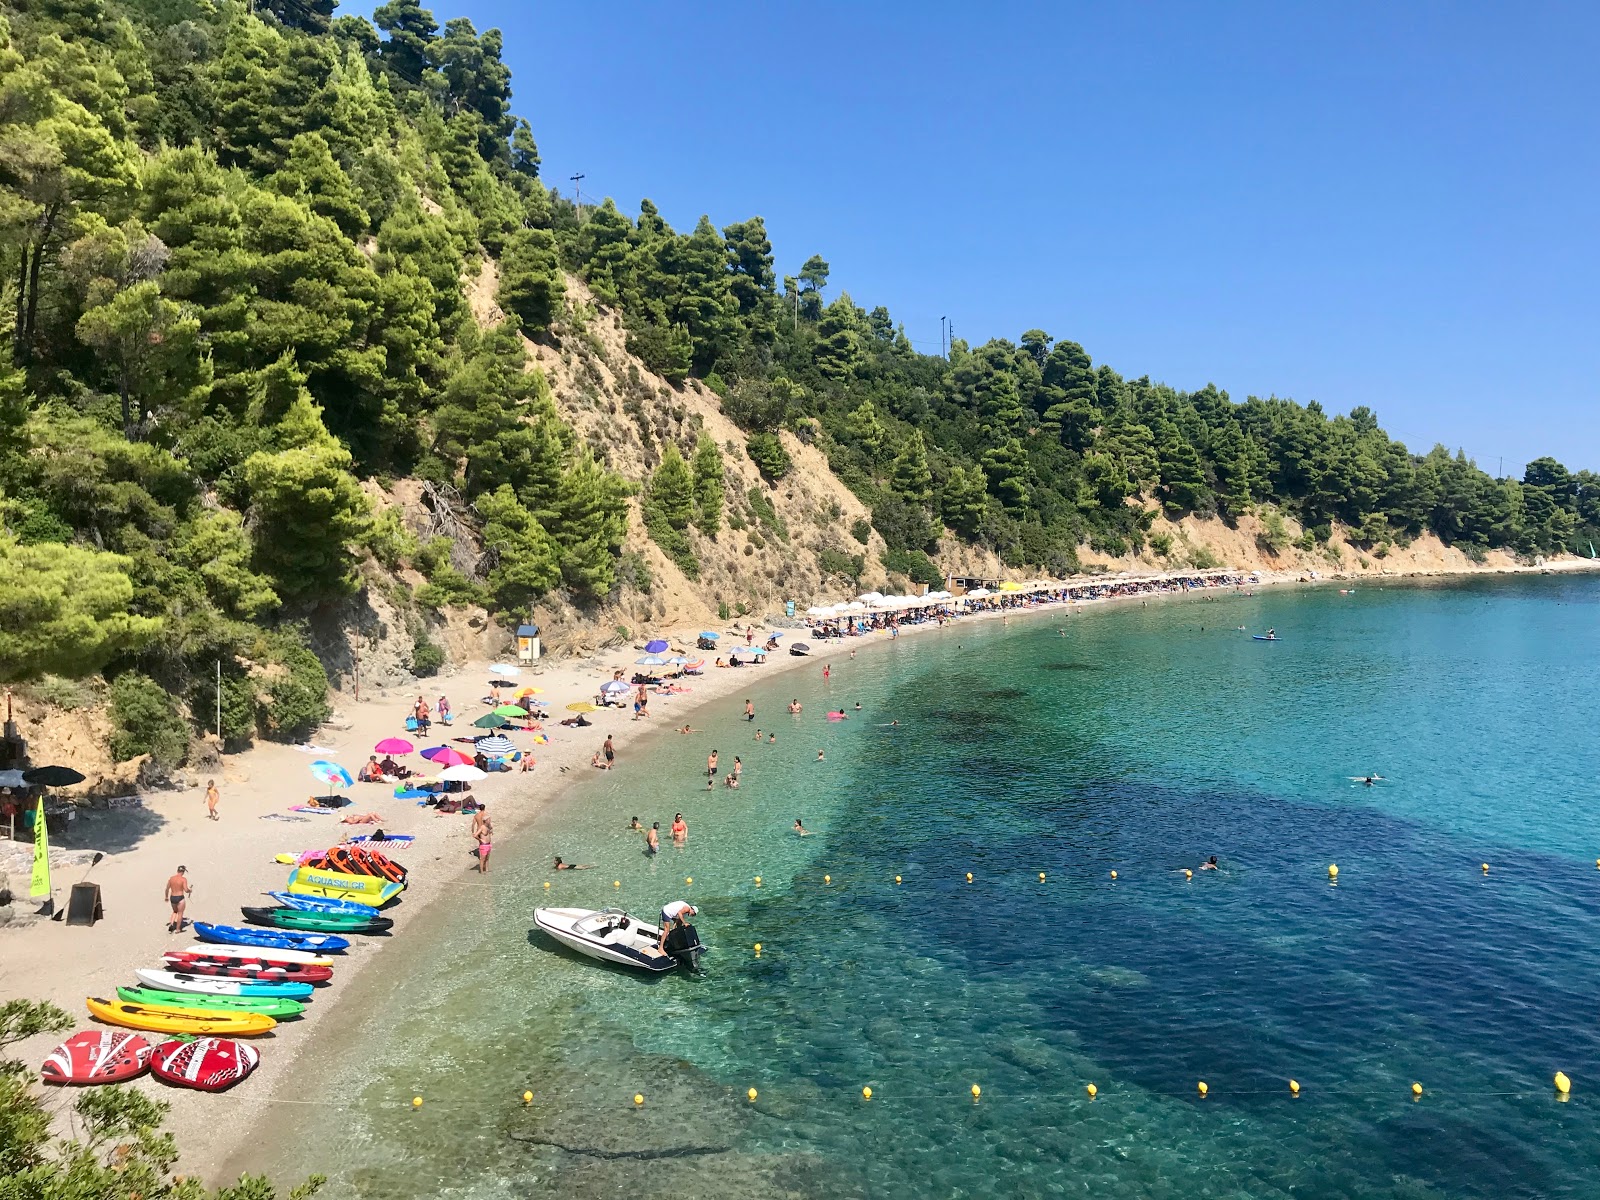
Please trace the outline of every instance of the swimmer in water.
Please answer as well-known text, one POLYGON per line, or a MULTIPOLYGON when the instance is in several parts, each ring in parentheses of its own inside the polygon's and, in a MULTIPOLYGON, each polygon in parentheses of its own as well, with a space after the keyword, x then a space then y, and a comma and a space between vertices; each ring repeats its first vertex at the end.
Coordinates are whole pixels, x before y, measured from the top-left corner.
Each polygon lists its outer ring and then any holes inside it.
POLYGON ((794 823, 793 830, 798 836, 811 836, 813 831, 808 830, 804 828, 801 820, 797 818, 794 823))
POLYGON ((1219 868, 1216 855, 1211 855, 1208 860, 1200 865, 1200 870, 1218 870, 1219 868))
POLYGON ((1370 775, 1355 777, 1349 777, 1352 782, 1357 782, 1367 787, 1375 786, 1375 782, 1384 780, 1385 777, 1375 774, 1368 774, 1370 775))
POLYGON ((638 817, 634 816, 630 822, 629 831, 643 832, 643 827, 638 817))
POLYGON ((564 862, 561 856, 555 856, 554 869, 558 871, 592 869, 596 864, 568 864, 564 862))

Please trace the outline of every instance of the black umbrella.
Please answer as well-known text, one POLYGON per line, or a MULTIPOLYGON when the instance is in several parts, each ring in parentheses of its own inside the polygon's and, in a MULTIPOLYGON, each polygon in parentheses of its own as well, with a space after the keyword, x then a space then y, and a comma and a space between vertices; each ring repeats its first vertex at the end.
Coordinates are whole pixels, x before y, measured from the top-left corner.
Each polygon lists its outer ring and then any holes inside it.
POLYGON ((26 783, 46 787, 64 787, 83 782, 87 777, 72 768, 56 765, 23 770, 23 778, 26 783))
POLYGON ((792 643, 790 647, 791 651, 809 652, 812 648, 806 643, 800 642, 792 643))

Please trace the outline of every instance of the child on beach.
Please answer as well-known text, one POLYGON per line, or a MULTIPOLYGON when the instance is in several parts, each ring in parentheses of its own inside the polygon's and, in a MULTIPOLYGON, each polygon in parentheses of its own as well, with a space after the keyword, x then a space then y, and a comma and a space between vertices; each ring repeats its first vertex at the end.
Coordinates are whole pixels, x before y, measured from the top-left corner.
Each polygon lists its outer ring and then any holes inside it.
POLYGON ((208 819, 214 821, 218 820, 217 806, 220 796, 214 780, 208 780, 206 795, 206 800, 208 819))

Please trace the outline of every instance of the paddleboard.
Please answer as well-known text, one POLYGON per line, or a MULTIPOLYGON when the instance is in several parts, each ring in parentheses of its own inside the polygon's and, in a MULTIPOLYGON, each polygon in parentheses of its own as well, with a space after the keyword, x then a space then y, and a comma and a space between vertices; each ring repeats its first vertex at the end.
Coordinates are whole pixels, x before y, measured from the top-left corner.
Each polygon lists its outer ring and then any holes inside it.
POLYGON ((233 1086, 248 1076, 260 1062, 259 1052, 255 1048, 230 1039, 208 1036, 192 1041, 165 1041, 156 1047, 150 1061, 152 1073, 164 1082, 207 1092, 220 1092, 233 1086))
POLYGON ((118 987, 117 992, 119 999, 131 1004, 153 1007, 178 1008, 198 1010, 254 1012, 281 1020, 302 1016, 305 1010, 305 1002, 284 998, 232 996, 208 996, 199 994, 174 992, 144 987, 118 987))
POLYGON ((277 1024, 273 1018, 251 1012, 230 1012, 148 1006, 93 997, 86 1000, 86 1006, 95 1017, 107 1023, 136 1029, 169 1033, 224 1034, 234 1036, 247 1036, 269 1032, 277 1024))
POLYGON ((169 991, 188 992, 210 995, 227 995, 302 998, 312 994, 312 986, 308 983, 258 983, 241 980, 202 976, 185 973, 160 970, 139 969, 134 972, 141 983, 151 987, 169 991))
POLYGON ((195 944, 178 951, 172 951, 167 954, 185 954, 207 961, 219 961, 238 960, 270 965, 304 964, 309 965, 334 966, 335 959, 312 952, 292 949, 237 946, 214 944, 195 944))
POLYGON ((121 1030, 87 1030, 74 1034, 54 1049, 43 1063, 40 1074, 44 1083, 59 1085, 81 1085, 119 1082, 139 1076, 148 1068, 152 1051, 150 1043, 139 1035, 121 1030))

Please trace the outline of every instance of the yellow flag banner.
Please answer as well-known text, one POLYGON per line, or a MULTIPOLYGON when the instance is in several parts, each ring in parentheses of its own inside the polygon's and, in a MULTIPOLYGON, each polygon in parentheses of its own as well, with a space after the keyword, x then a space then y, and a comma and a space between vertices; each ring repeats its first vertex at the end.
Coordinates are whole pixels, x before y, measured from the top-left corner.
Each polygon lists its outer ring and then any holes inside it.
POLYGON ((34 836, 34 854, 30 892, 31 897, 49 896, 51 892, 46 824, 43 797, 39 798, 36 812, 34 836))

